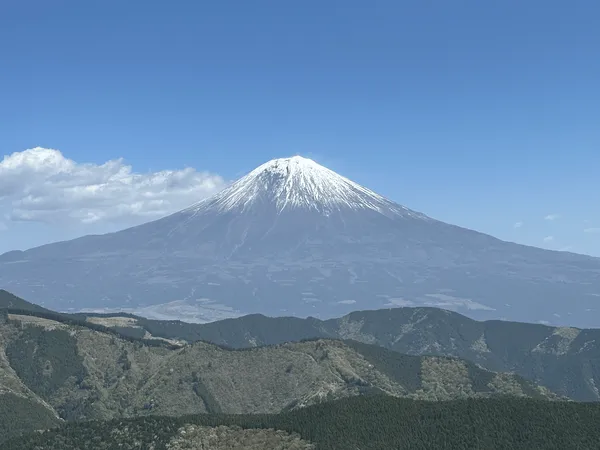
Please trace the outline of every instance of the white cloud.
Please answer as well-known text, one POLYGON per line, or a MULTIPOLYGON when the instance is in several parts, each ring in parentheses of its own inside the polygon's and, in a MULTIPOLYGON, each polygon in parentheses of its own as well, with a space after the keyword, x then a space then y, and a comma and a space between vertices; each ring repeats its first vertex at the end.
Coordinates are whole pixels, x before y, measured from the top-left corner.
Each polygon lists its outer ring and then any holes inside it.
POLYGON ((545 242, 550 242, 554 240, 554 237, 552 236, 547 236, 542 240, 545 242))
POLYGON ((600 227, 590 227, 592 228, 588 228, 584 229, 584 232, 587 233, 600 233, 600 227))
POLYGON ((553 221, 561 217, 557 214, 547 214, 544 219, 549 221, 553 221))
POLYGON ((354 300, 341 300, 343 301, 338 301, 339 304, 354 304, 357 302, 354 300))
POLYGON ((512 226, 516 229, 521 228, 523 226, 523 222, 519 222, 521 221, 517 222, 512 226))
POLYGON ((569 245, 565 246, 561 248, 560 247, 560 251, 567 252, 572 250, 573 248, 573 246, 572 245, 569 245))
POLYGON ((403 299, 404 298, 391 298, 388 303, 384 304, 384 306, 392 306, 407 307, 414 306, 417 304, 412 301, 403 299))
POLYGON ((63 224, 118 222, 140 222, 157 218, 184 208, 222 189, 226 183, 220 176, 204 172, 199 172, 192 168, 144 173, 136 173, 120 159, 108 161, 102 164, 80 163, 64 157, 60 151, 38 147, 4 156, 0 164, 0 209, 7 221, 30 221, 63 224))

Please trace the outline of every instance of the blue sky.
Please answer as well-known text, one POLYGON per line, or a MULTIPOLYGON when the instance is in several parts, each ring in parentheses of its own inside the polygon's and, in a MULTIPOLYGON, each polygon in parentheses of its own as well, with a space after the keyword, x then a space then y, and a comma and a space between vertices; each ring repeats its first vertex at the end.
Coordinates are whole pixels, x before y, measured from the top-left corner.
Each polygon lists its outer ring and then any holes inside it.
POLYGON ((300 154, 310 157, 392 199, 431 216, 517 242, 554 249, 565 249, 600 256, 600 81, 600 4, 596 1, 376 1, 231 1, 207 2, 8 0, 0 2, 0 159, 0 221, 0 252, 93 232, 104 232, 142 221, 192 202, 270 158, 300 154), (155 203, 148 213, 143 188, 150 185, 155 203), (89 192, 109 182, 100 201, 89 192))

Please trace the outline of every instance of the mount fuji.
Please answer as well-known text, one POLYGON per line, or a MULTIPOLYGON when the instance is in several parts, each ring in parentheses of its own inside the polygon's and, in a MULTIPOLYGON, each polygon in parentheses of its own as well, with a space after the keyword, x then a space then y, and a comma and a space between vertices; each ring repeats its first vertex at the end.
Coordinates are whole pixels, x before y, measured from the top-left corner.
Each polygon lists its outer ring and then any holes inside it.
POLYGON ((551 251, 505 242, 484 234, 439 221, 395 203, 308 159, 296 156, 265 163, 214 196, 167 217, 118 232, 50 244, 24 251, 12 251, 0 256, 0 288, 55 310, 127 311, 154 318, 204 322, 251 313, 326 318, 341 316, 352 310, 388 308, 398 306, 435 306, 458 311, 477 319, 502 319, 600 328, 600 259, 571 253, 551 251))

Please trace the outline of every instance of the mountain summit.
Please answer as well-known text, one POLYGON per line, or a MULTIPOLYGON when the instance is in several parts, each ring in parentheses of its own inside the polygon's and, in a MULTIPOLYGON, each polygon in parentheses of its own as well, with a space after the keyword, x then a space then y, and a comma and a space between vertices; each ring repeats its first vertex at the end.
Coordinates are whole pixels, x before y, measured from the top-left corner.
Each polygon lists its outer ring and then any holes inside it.
POLYGON ((511 320, 600 327, 600 317, 596 312, 600 290, 600 259, 570 253, 549 251, 502 241, 487 235, 441 222, 389 200, 307 158, 296 156, 268 161, 212 197, 170 216, 122 231, 99 236, 88 236, 0 256, 0 287, 51 309, 124 310, 155 318, 179 318, 192 321, 207 321, 249 313, 326 317, 339 316, 356 309, 425 305, 457 310, 476 319, 504 318, 511 320))
POLYGON ((298 156, 288 158, 274 159, 260 166, 218 194, 190 208, 198 212, 214 209, 224 212, 231 211, 238 213, 257 208, 275 210, 279 213, 288 210, 314 211, 325 215, 346 210, 372 210, 384 215, 404 215, 425 218, 424 216, 392 202, 370 190, 338 174, 310 159, 298 156))

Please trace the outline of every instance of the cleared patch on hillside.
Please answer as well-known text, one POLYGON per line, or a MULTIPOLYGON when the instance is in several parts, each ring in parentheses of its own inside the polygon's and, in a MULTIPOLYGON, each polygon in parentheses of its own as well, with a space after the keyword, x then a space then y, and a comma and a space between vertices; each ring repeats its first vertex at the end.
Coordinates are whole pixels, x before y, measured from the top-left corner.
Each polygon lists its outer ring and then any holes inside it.
POLYGON ((474 396, 471 379, 470 380, 468 368, 464 362, 460 360, 448 358, 424 357, 421 362, 422 391, 417 391, 415 397, 430 400, 449 400, 474 396))
POLYGON ((34 316, 30 315, 8 314, 8 318, 11 320, 15 320, 21 322, 26 325, 30 325, 34 326, 41 327, 48 331, 58 329, 66 329, 70 327, 68 324, 64 324, 53 320, 34 316))
POLYGON ((137 319, 132 318, 128 317, 117 316, 113 317, 103 317, 87 316, 86 321, 108 327, 129 327, 142 328, 137 325, 137 319))
POLYGON ((340 338, 345 339, 350 339, 370 344, 376 344, 376 338, 370 334, 364 333, 362 331, 364 324, 364 320, 356 321, 351 320, 348 316, 345 316, 341 318, 340 317, 338 325, 339 327, 337 331, 340 338))
POLYGON ((221 450, 313 450, 315 446, 296 435, 273 429, 245 429, 235 426, 224 426, 212 427, 193 425, 187 425, 178 430, 177 436, 173 438, 167 446, 167 450, 196 450, 200 449, 221 450))

